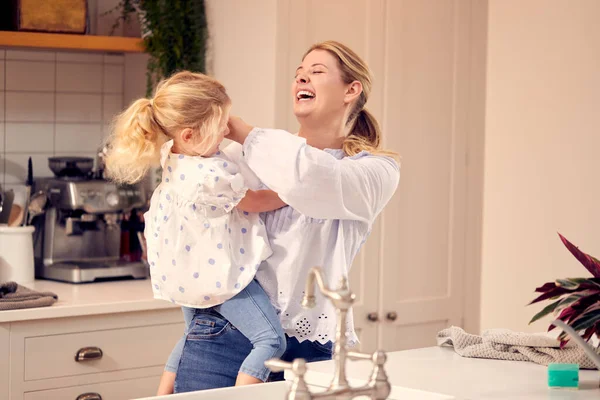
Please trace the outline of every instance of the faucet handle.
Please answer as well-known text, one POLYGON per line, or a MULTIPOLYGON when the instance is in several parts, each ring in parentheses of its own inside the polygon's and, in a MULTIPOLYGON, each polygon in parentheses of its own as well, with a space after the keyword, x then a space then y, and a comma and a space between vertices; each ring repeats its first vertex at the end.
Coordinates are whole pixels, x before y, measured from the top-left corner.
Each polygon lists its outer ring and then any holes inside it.
POLYGON ((296 359, 292 362, 286 362, 276 358, 265 361, 265 366, 274 372, 280 372, 286 370, 291 370, 295 375, 287 397, 288 400, 312 400, 312 396, 305 381, 304 376, 307 370, 306 365, 306 361, 303 359, 296 359))
POLYGON ((388 377, 384 369, 384 365, 387 359, 386 353, 382 351, 377 351, 372 354, 371 358, 373 363, 373 369, 371 377, 369 384, 373 388, 374 392, 372 398, 379 400, 387 399, 391 391, 391 386, 389 382, 388 377))

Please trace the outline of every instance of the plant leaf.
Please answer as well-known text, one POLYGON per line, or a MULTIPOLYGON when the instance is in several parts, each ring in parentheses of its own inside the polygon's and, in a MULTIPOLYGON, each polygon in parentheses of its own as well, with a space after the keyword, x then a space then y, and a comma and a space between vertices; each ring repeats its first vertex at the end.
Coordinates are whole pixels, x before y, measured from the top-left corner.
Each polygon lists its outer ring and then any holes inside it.
POLYGON ((586 278, 568 278, 564 279, 557 279, 556 282, 557 286, 569 290, 575 290, 579 289, 582 284, 588 279, 586 278))
MULTIPOLYGON (((573 307, 566 307, 557 318, 568 324, 570 319, 571 319, 577 315, 578 315, 576 311, 573 307)), ((548 329, 548 333, 557 327, 554 325, 550 325, 548 329)))
POLYGON ((554 298, 562 295, 568 293, 572 292, 571 291, 561 287, 556 287, 542 294, 530 302, 529 305, 545 300, 554 298))
POLYGON ((582 336, 586 342, 592 337, 594 333, 597 329, 598 328, 598 324, 597 323, 587 329, 582 336))
POLYGON ((571 322, 570 324, 575 331, 579 331, 584 330, 592 326, 596 323, 600 321, 600 310, 595 310, 583 315, 576 319, 571 322))
POLYGON ((562 309, 562 308, 570 305, 591 294, 593 294, 588 291, 584 291, 586 292, 575 293, 565 297, 561 299, 560 303, 558 307, 558 308, 562 309))
POLYGON ((594 303, 585 309, 582 313, 582 315, 585 315, 593 311, 600 310, 600 303, 596 302, 594 302, 594 303))
POLYGON ((567 248, 584 267, 596 278, 600 278, 600 261, 583 252, 577 247, 571 243, 563 236, 559 232, 559 237, 563 243, 567 248))
POLYGON ((554 282, 547 282, 542 286, 535 289, 535 292, 541 292, 543 293, 555 288, 556 288, 556 283, 554 282))
POLYGON ((536 321, 553 312, 554 312, 557 307, 561 302, 563 300, 558 300, 554 302, 545 307, 545 308, 535 315, 529 323, 530 324, 536 321))

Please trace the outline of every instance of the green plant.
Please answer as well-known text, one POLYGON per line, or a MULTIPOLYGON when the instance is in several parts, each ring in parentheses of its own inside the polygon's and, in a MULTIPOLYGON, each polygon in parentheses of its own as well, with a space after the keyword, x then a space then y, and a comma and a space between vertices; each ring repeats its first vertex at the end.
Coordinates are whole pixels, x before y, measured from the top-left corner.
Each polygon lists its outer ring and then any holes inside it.
MULTIPOLYGON (((532 304, 547 300, 554 300, 530 320, 530 324, 552 313, 558 315, 558 319, 570 326, 587 341, 594 335, 600 338, 600 261, 580 250, 560 234, 560 238, 565 246, 586 269, 592 274, 592 278, 576 278, 558 279, 554 282, 548 282, 535 290, 541 294, 530 303, 532 304)), ((562 348, 570 340, 564 331, 558 336, 562 348)), ((554 330, 555 326, 550 325, 548 331, 554 330)))
POLYGON ((121 24, 130 22, 132 14, 136 14, 140 21, 145 52, 150 55, 147 67, 147 97, 151 96, 157 82, 163 78, 172 75, 175 71, 186 70, 205 73, 205 59, 206 43, 208 35, 204 0, 121 0, 117 6, 111 11, 120 10, 120 14, 115 23, 113 30, 121 24))

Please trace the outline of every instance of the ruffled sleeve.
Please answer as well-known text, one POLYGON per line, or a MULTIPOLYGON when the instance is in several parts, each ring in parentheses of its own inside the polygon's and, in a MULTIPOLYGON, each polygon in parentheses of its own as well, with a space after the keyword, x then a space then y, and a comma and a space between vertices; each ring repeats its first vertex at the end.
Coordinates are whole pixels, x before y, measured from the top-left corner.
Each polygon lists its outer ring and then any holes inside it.
POLYGON ((365 154, 355 157, 348 157, 338 159, 322 150, 309 146, 304 139, 280 130, 255 128, 246 139, 243 148, 247 164, 266 185, 277 193, 284 202, 303 214, 313 218, 355 220, 371 224, 391 198, 396 190, 400 175, 399 165, 389 157, 365 154))
POLYGON ((248 190, 245 184, 243 176, 232 166, 222 159, 215 158, 213 159, 207 159, 203 166, 204 172, 202 181, 198 186, 198 195, 195 203, 197 207, 207 208, 211 211, 224 210, 222 211, 229 212, 237 206, 248 190))
POLYGON ((174 141, 173 140, 169 140, 162 145, 160 151, 160 164, 164 169, 167 160, 169 156, 174 143, 174 141))

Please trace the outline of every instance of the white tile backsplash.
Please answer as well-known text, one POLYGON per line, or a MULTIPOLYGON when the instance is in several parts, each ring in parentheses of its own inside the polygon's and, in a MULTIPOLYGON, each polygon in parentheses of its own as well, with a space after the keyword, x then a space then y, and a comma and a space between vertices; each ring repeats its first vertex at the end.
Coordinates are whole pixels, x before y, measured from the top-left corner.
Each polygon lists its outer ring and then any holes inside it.
POLYGON ((102 138, 102 124, 62 124, 56 123, 55 152, 66 152, 89 151, 94 152, 99 148, 102 138))
POLYGON ((32 158, 33 175, 36 177, 43 177, 54 176, 48 166, 48 157, 52 157, 54 153, 47 153, 43 154, 39 153, 30 154, 20 153, 6 153, 5 160, 5 184, 24 184, 27 177, 27 171, 28 157, 32 158))
POLYGON ((4 90, 5 86, 5 61, 1 59, 0 60, 0 91, 4 90))
POLYGON ((123 55, 105 54, 104 57, 104 63, 107 64, 114 64, 123 65, 125 62, 125 56, 123 55))
POLYGON ((40 51, 30 50, 19 50, 8 49, 6 52, 6 60, 16 60, 47 61, 56 61, 56 53, 54 52, 40 51))
POLYGON ((123 66, 109 65, 104 65, 104 93, 123 93, 123 84, 124 68, 123 66))
POLYGON ((105 124, 110 124, 115 116, 123 110, 123 97, 121 94, 115 95, 110 95, 106 94, 108 95, 104 95, 103 102, 103 120, 105 124))
MULTIPOLYGON (((47 158, 56 155, 93 156, 101 143, 111 120, 123 107, 124 70, 130 55, 76 52, 61 52, 5 49, 0 48, 0 184, 11 185, 23 185, 26 175, 28 156, 32 157, 35 176, 51 176, 47 158)), ((136 90, 131 95, 136 98, 144 95, 145 63, 139 66, 139 72, 133 70, 129 81, 140 87, 139 94, 136 90)))
POLYGON ((95 93, 100 93, 102 90, 102 81, 98 78, 102 73, 103 64, 92 64, 92 65, 80 63, 64 63, 60 62, 56 64, 57 72, 57 79, 56 92, 72 92, 95 93))
POLYGON ((58 52, 55 59, 59 62, 73 62, 93 64, 102 64, 103 60, 103 54, 94 53, 78 52, 58 52))
POLYGON ((5 120, 11 122, 54 122, 54 93, 38 93, 16 92, 5 92, 5 120))
MULTIPOLYGON (((2 154, 3 154, 5 145, 4 146, 5 140, 5 124, 2 122, 0 122, 0 155, 2 154)), ((0 168, 2 165, 1 166, 2 161, 2 157, 0 156, 0 168)), ((0 176, 0 182, 1 184, 2 180, 0 176)), ((1 171, 0 170, 0 174, 1 176, 1 171)))
POLYGON ((6 74, 6 90, 30 91, 45 92, 53 92, 55 89, 55 62, 25 61, 12 61, 8 60, 5 62, 6 74))
POLYGON ((101 122, 101 117, 102 95, 98 94, 72 94, 56 93, 56 122, 101 122))
POLYGON ((5 125, 6 144, 5 148, 6 152, 21 152, 25 153, 44 152, 54 152, 54 123, 15 123, 7 122, 5 125))

